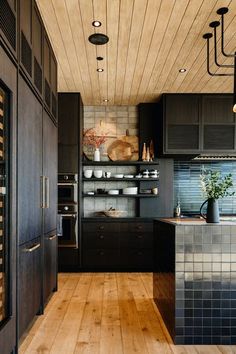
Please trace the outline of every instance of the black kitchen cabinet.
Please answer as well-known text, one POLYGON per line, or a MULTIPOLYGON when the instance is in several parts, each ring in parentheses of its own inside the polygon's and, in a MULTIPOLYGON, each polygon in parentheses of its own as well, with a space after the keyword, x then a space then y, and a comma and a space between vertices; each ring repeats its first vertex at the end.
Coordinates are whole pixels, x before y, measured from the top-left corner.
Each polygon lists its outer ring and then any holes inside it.
POLYGON ((46 196, 44 212, 44 233, 47 234, 56 229, 57 221, 57 129, 45 110, 43 113, 43 175, 45 179, 45 189, 46 187, 45 196, 46 196))
POLYGON ((25 74, 31 79, 32 75, 32 0, 20 0, 20 62, 21 64, 25 74))
POLYGON ((44 277, 43 288, 44 304, 46 303, 53 291, 57 290, 57 234, 55 229, 54 232, 49 233, 44 235, 44 273, 43 271, 44 277))
MULTIPOLYGON (((1 109, 0 118, 3 129, 1 127, 1 139, 4 144, 4 152, 1 145, 0 151, 2 152, 0 157, 1 161, 1 174, 6 173, 5 181, 6 185, 6 196, 1 189, 0 195, 1 203, 0 216, 5 219, 0 226, 0 242, 1 246, 0 257, 0 272, 1 276, 0 297, 1 301, 0 312, 0 350, 1 354, 9 354, 15 349, 17 341, 16 336, 16 320, 17 316, 16 309, 16 253, 17 241, 16 237, 17 229, 16 221, 17 217, 16 212, 16 167, 17 111, 17 68, 8 57, 5 51, 0 44, 0 105, 1 109)), ((1 179, 1 186, 3 187, 3 182, 1 179)))
POLYGON ((41 242, 39 237, 20 246, 19 251, 19 266, 20 270, 19 289, 19 298, 18 302, 19 310, 18 308, 19 314, 18 318, 19 322, 19 338, 28 327, 36 314, 41 312, 42 282, 41 259, 41 242))
POLYGON ((232 104, 233 100, 232 95, 220 95, 203 95, 202 98, 202 107, 201 105, 203 128, 203 151, 216 152, 220 151, 222 152, 226 151, 231 152, 235 152, 235 115, 232 110, 232 104))
POLYGON ((42 89, 43 81, 42 83, 43 63, 42 45, 43 35, 43 27, 39 13, 36 5, 35 2, 33 6, 32 21, 32 35, 33 57, 33 82, 34 86, 39 94, 42 95, 42 89))
POLYGON ((17 0, 16 1, 10 0, 1 0, 0 7, 0 36, 2 40, 13 55, 14 55, 15 59, 17 58, 17 0))
POLYGON ((235 143, 235 115, 232 111, 232 102, 233 98, 231 94, 163 94, 161 99, 157 105, 157 133, 154 138, 159 156, 197 155, 207 153, 216 153, 235 152, 236 148, 235 143))
POLYGON ((41 235, 42 227, 41 191, 42 161, 42 106, 33 93, 27 84, 21 76, 19 76, 18 116, 18 222, 19 244, 29 241, 41 235))
POLYGON ((139 220, 131 221, 124 220, 121 219, 115 222, 92 221, 88 218, 84 218, 82 225, 82 264, 85 269, 110 271, 111 270, 135 270, 139 271, 152 270, 153 260, 152 252, 153 244, 153 228, 151 220, 144 222, 139 220))

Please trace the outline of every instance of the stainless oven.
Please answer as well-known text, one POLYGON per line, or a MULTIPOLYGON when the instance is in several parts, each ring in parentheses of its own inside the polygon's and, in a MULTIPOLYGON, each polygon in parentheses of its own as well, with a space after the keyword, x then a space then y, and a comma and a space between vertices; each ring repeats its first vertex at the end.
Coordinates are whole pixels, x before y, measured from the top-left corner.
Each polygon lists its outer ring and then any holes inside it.
POLYGON ((77 205, 78 199, 78 192, 77 179, 77 175, 75 174, 59 174, 58 177, 58 203, 62 204, 63 203, 76 203, 77 205))

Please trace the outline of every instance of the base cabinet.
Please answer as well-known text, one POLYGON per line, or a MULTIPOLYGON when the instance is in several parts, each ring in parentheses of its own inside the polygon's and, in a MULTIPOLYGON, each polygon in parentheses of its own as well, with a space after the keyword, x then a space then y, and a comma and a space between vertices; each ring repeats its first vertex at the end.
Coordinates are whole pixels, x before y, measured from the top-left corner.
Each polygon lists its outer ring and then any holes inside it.
POLYGON ((48 300, 53 291, 57 290, 57 238, 56 229, 54 232, 44 236, 44 273, 43 271, 44 277, 43 291, 44 299, 44 304, 48 300))
POLYGON ((41 250, 42 246, 39 238, 37 238, 20 246, 19 251, 19 265, 20 269, 19 280, 19 291, 18 308, 19 314, 18 318, 19 324, 19 338, 28 327, 31 322, 36 314, 40 312, 41 308, 41 279, 42 275, 41 268, 41 250))
POLYGON ((152 221, 146 222, 127 222, 129 221, 117 222, 90 222, 88 218, 82 225, 82 243, 83 267, 96 270, 102 269, 108 271, 113 269, 120 270, 151 270, 153 266, 153 230, 152 221))

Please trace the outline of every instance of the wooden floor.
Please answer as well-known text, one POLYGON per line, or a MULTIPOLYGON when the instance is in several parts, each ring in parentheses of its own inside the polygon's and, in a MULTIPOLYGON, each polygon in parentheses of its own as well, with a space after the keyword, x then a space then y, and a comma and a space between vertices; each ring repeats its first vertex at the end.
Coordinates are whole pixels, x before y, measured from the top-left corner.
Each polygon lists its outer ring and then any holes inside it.
POLYGON ((72 273, 64 274, 59 274, 59 290, 53 296, 46 308, 44 315, 39 317, 22 343, 20 349, 20 354, 26 353, 31 354, 37 353, 70 354, 84 353, 91 354, 130 354, 135 353, 146 354, 230 354, 236 354, 236 346, 177 346, 173 345, 160 316, 152 300, 152 273, 88 273, 76 274, 72 273))

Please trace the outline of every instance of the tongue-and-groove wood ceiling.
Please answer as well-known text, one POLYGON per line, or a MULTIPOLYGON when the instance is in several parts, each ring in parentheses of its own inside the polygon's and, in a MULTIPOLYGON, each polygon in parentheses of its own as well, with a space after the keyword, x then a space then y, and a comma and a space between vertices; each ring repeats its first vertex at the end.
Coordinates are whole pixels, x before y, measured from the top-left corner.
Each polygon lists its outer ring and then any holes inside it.
MULTIPOLYGON (((155 101, 162 92, 233 92, 233 77, 210 77, 206 72, 206 44, 202 37, 205 32, 209 32, 209 22, 220 19, 215 10, 223 6, 229 7, 229 12, 225 16, 225 35, 226 51, 231 52, 236 51, 236 0, 97 0, 37 0, 43 19, 58 61, 58 91, 71 92, 80 91, 85 105, 96 105, 105 104, 102 99, 109 98, 108 105, 135 105, 141 102, 148 102, 155 101), (95 32, 99 32, 107 34, 110 40, 105 46, 94 46, 88 42, 88 36, 95 32), (98 20, 102 22, 102 26, 95 29, 92 25, 92 20, 98 20), (99 62, 95 60, 97 56, 102 56, 105 60, 99 62), (179 68, 187 68, 186 73, 180 74, 179 68), (105 72, 99 73, 95 70, 101 66, 105 72)), ((233 60, 219 56, 219 63, 233 63, 233 60)), ((219 69, 222 73, 231 69, 219 69)), ((213 66, 213 71, 217 71, 217 67, 213 66)))

